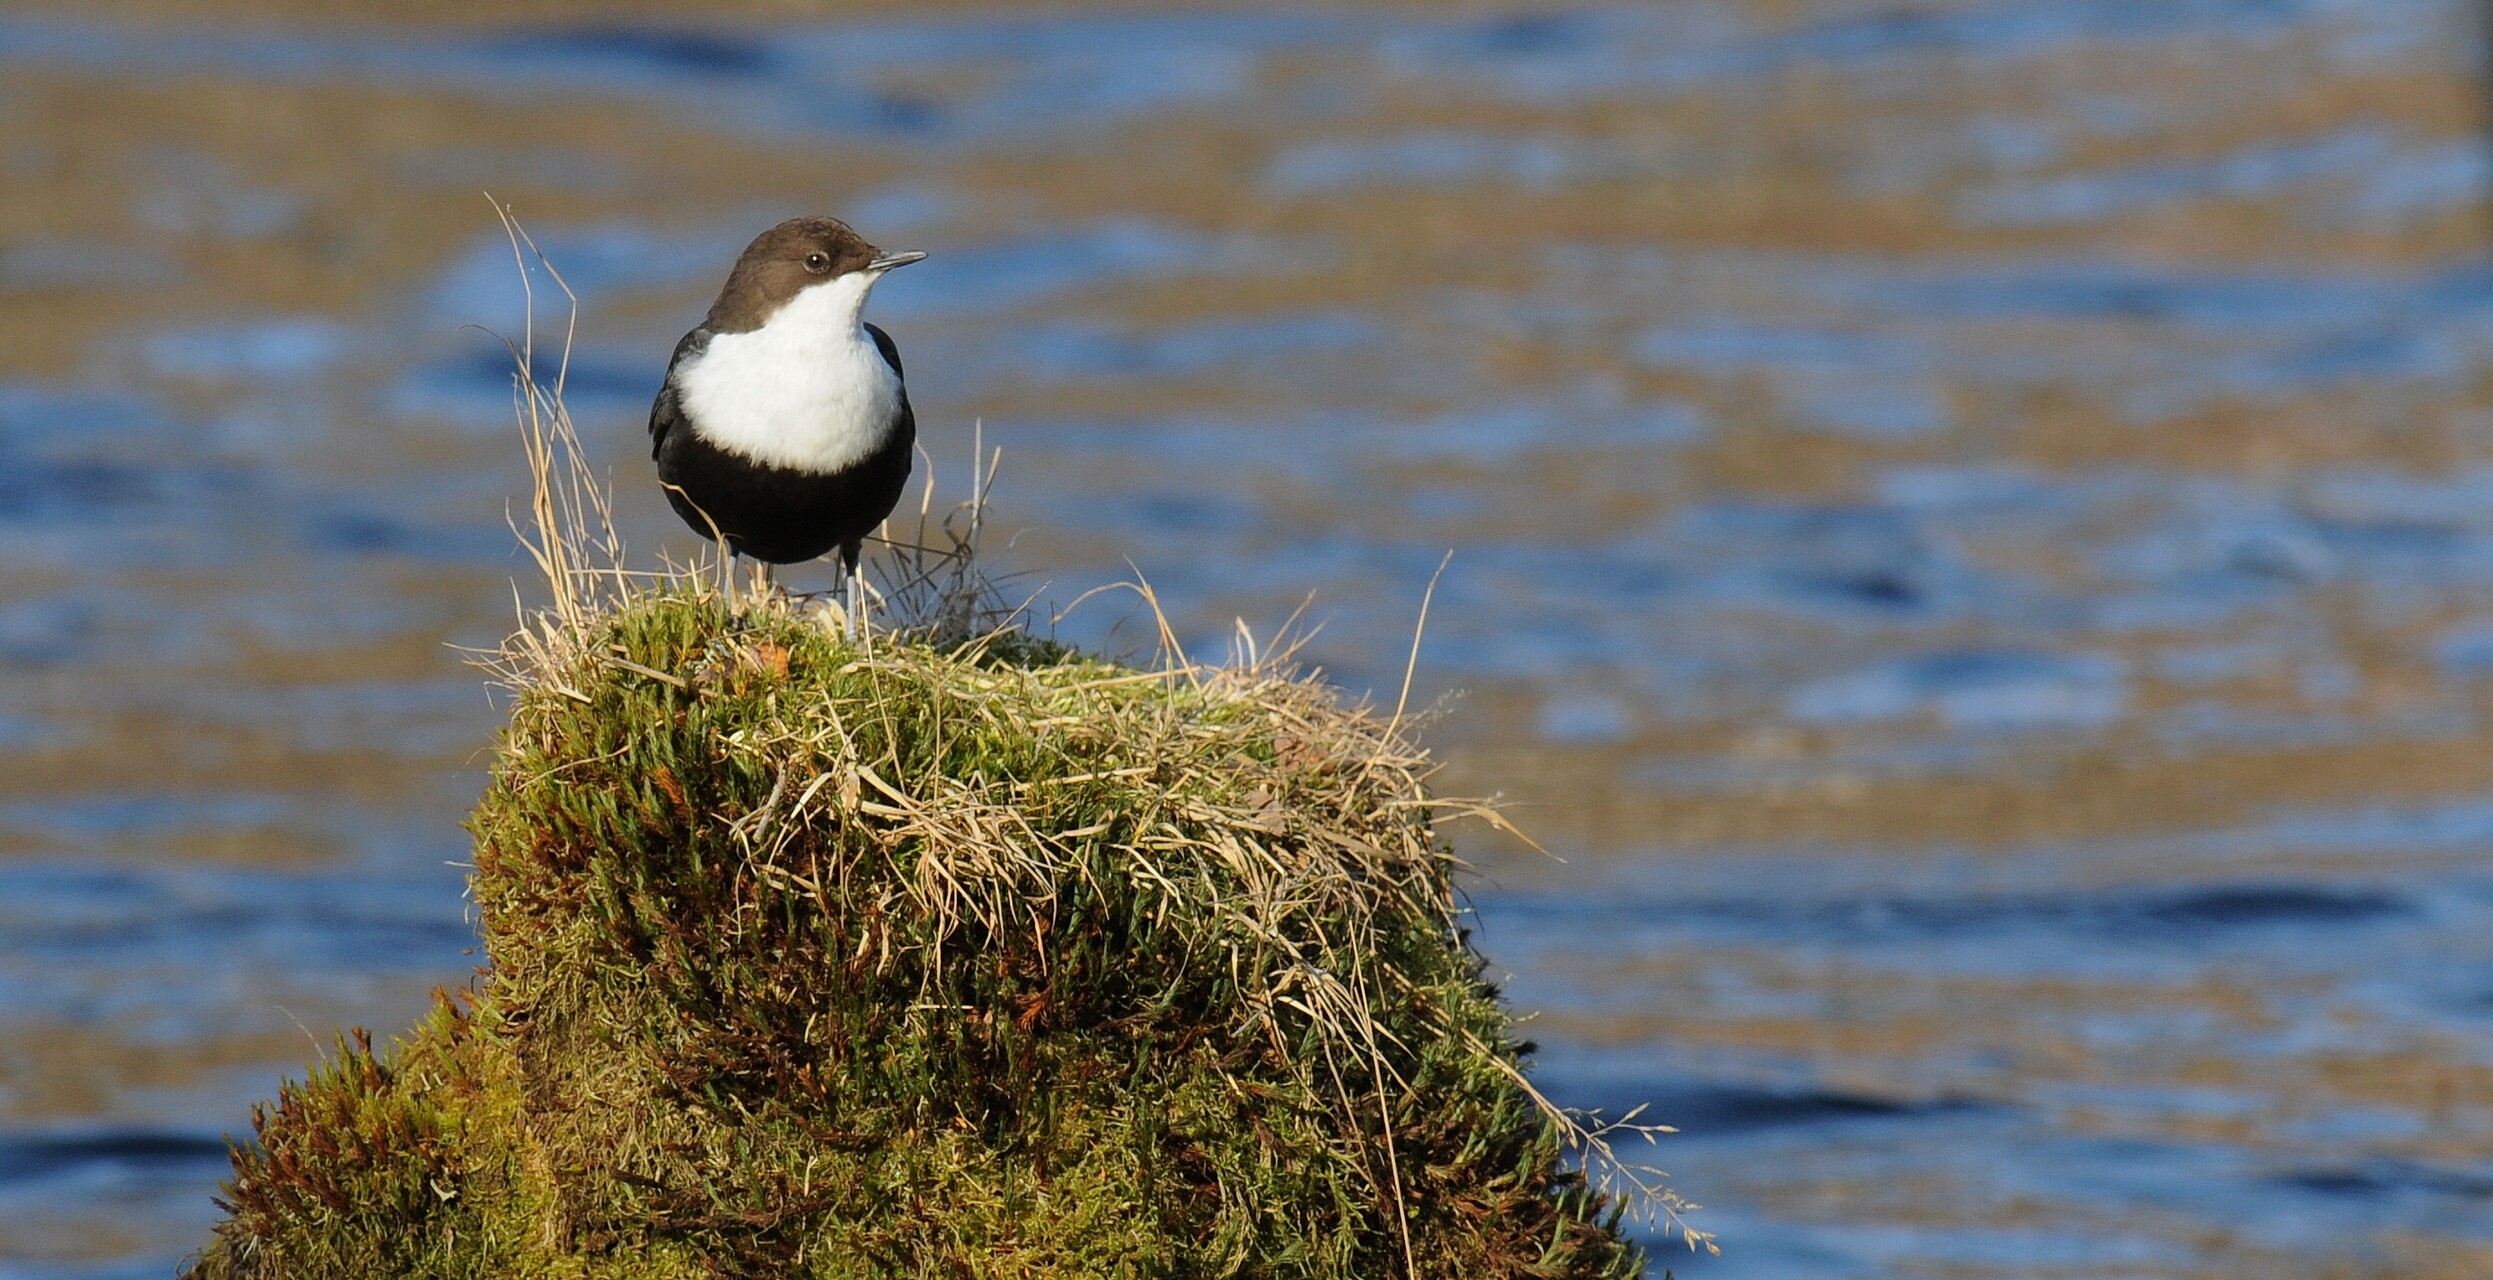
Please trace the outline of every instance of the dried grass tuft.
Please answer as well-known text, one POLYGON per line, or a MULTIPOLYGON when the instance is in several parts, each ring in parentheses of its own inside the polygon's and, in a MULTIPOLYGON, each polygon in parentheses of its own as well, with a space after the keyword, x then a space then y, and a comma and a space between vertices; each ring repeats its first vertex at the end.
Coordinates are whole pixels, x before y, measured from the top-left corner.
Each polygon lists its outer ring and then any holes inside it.
POLYGON ((387 1061, 360 1049, 290 1090, 257 1149, 238 1150, 233 1215, 192 1275, 278 1275, 352 1259, 361 1274, 842 1275, 1638 1276, 1644 1256, 1617 1233, 1631 1206, 1708 1249, 1656 1172, 1622 1161, 1613 1143, 1658 1127, 1597 1123, 1555 1107, 1530 1084, 1511 1025, 1466 941, 1444 823, 1505 820, 1487 803, 1431 796, 1432 762, 1392 713, 1349 702, 1246 635, 1230 665, 1191 662, 1171 642, 1149 667, 1112 666, 1032 635, 974 560, 995 456, 981 456, 970 500, 938 517, 929 486, 914 540, 884 548, 882 622, 854 635, 799 599, 739 591, 709 564, 629 574, 605 499, 527 333, 515 347, 534 501, 522 532, 551 596, 486 663, 516 698, 491 787, 477 814, 476 896, 493 962, 467 1016, 440 1016, 387 1061), (341 1169, 334 1125, 364 1125, 393 1146, 341 1169))

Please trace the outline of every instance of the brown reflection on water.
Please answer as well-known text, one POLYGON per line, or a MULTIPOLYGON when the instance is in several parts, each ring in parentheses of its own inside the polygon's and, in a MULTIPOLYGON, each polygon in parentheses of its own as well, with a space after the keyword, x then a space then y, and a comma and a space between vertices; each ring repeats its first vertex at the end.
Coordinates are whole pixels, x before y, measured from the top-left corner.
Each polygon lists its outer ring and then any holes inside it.
POLYGON ((1466 747, 1456 759, 1449 785, 1474 792, 1500 786, 1533 811, 1535 834, 1591 850, 1788 841, 1934 842, 1974 847, 2241 823, 2284 806, 2319 808, 2368 800, 2387 802, 2482 794, 2493 778, 2484 740, 2472 738, 2200 754, 2183 763, 2147 755, 2134 743, 2114 742, 2068 754, 2005 762, 1986 776, 1878 778, 1837 769, 1756 790, 1692 794, 1649 788, 1614 776, 1642 762, 1584 749, 1466 747))
POLYGON ((127 330, 256 312, 388 315, 421 298, 451 255, 474 244, 491 215, 482 188, 526 211, 532 224, 555 225, 647 210, 660 227, 702 226, 721 209, 820 199, 822 169, 868 185, 888 178, 890 162, 848 149, 808 144, 793 158, 762 143, 684 127, 660 111, 591 99, 549 110, 525 85, 482 97, 405 85, 234 78, 205 69, 166 77, 14 71, 0 131, 15 194, 0 215, 0 230, 19 251, 67 249, 77 265, 53 273, 38 262, 23 294, 44 304, 0 313, 12 371, 55 376, 84 366, 127 330), (599 188, 696 193, 685 207, 648 209, 645 198, 602 197, 599 188))

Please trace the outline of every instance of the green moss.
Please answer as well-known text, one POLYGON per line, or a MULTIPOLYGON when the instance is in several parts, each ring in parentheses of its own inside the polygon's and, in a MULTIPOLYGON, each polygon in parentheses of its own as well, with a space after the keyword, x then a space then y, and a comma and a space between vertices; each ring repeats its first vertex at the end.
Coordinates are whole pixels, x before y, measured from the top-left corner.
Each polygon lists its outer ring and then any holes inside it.
POLYGON ((1561 1165, 1561 1131, 1523 1086, 1511 1026, 1459 932, 1420 755, 1379 720, 1312 683, 1273 673, 1133 672, 1011 634, 953 650, 882 637, 865 649, 779 607, 733 616, 714 596, 642 595, 532 656, 489 789, 475 815, 475 892, 492 966, 463 1005, 448 1001, 386 1054, 351 1042, 256 1117, 258 1143, 237 1149, 225 1223, 187 1273, 193 1277, 1226 1276, 1635 1276, 1644 1259, 1616 1234, 1617 1211, 1561 1165))

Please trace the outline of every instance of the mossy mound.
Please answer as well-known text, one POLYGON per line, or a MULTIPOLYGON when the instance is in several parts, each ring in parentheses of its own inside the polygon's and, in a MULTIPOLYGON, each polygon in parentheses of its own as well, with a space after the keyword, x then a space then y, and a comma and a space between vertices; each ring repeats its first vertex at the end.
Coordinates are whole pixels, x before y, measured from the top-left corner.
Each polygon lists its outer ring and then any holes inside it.
POLYGON ((187 1273, 193 1277, 1228 1276, 1634 1277, 1644 1257, 1617 1234, 1617 1209, 1561 1164, 1563 1130, 1524 1085, 1513 1030, 1461 934, 1422 756, 1384 719, 1283 672, 1119 668, 1008 632, 954 648, 879 636, 862 648, 775 603, 737 615, 715 596, 682 590, 634 597, 531 656, 488 792, 471 822, 490 971, 386 1053, 352 1042, 258 1116, 258 1144, 237 1149, 226 1222, 187 1273))

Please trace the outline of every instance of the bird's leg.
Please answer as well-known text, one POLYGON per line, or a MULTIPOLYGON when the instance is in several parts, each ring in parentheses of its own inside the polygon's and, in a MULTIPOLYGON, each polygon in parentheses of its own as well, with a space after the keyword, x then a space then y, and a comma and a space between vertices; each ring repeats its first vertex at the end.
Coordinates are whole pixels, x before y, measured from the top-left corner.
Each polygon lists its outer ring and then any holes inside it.
POLYGON ((723 541, 719 544, 724 555, 721 562, 722 574, 721 580, 731 617, 741 611, 738 599, 736 554, 732 547, 723 541))
POLYGON ((769 562, 756 559, 753 578, 753 590, 759 600, 766 600, 775 588, 775 566, 769 562))
POLYGON ((863 605, 863 581, 859 566, 859 544, 849 542, 840 548, 839 560, 844 572, 844 600, 847 625, 852 638, 863 639, 866 621, 863 605))

